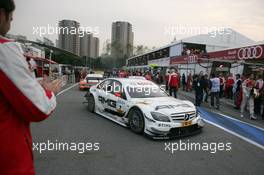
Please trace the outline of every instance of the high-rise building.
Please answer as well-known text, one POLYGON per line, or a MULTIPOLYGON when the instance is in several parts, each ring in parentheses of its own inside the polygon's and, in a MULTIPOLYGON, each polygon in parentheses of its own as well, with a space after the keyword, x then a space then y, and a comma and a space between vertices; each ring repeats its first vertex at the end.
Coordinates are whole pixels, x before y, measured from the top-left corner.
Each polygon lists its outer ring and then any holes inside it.
POLYGON ((132 29, 132 25, 128 22, 124 22, 118 21, 112 23, 112 29, 111 48, 111 55, 114 57, 121 59, 125 59, 133 55, 133 45, 134 35, 132 29))
POLYGON ((99 44, 99 38, 98 37, 94 37, 95 49, 95 57, 99 57, 99 46, 100 42, 99 44))
POLYGON ((85 33, 83 37, 80 37, 80 56, 86 56, 92 58, 97 58, 99 55, 99 40, 96 36, 95 38, 92 33, 85 33))
POLYGON ((59 21, 59 35, 58 44, 59 48, 64 49, 77 55, 81 54, 80 53, 80 39, 78 31, 79 31, 79 24, 77 21, 69 20, 61 20, 63 21, 59 21))

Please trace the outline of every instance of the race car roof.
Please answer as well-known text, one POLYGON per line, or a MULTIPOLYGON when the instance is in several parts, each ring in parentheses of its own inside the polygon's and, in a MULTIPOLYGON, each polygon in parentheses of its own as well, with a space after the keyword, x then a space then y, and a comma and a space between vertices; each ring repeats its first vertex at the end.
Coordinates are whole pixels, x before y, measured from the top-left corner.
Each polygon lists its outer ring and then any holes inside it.
POLYGON ((151 81, 142 79, 137 79, 121 78, 108 78, 111 79, 116 80, 120 82, 125 86, 156 86, 156 84, 151 81))

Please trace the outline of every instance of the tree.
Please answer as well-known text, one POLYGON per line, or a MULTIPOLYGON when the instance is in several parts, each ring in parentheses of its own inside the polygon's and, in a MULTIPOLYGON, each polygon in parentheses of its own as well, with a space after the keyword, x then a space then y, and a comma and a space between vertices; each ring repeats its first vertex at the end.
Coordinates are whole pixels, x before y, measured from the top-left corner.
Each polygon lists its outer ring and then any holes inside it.
POLYGON ((134 47, 134 55, 138 55, 143 54, 151 50, 147 47, 149 46, 139 45, 138 45, 134 47))
POLYGON ((109 39, 108 39, 104 42, 103 47, 103 51, 102 55, 105 56, 112 54, 111 53, 111 44, 109 39))

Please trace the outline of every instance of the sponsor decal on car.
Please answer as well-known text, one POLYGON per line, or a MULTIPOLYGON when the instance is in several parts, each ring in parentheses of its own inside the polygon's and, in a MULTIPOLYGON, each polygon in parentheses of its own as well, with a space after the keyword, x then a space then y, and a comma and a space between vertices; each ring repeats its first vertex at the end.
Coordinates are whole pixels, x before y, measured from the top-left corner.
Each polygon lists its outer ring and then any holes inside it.
POLYGON ((150 103, 143 101, 142 102, 138 102, 135 104, 138 104, 149 105, 150 103))
POLYGON ((160 105, 155 107, 155 109, 156 111, 162 109, 174 109, 178 107, 192 107, 190 105, 186 104, 178 104, 176 105, 160 105))
POLYGON ((160 127, 170 127, 172 126, 168 124, 164 124, 162 123, 157 125, 160 127))
POLYGON ((118 113, 123 114, 124 112, 124 110, 122 110, 121 105, 117 110, 118 113))

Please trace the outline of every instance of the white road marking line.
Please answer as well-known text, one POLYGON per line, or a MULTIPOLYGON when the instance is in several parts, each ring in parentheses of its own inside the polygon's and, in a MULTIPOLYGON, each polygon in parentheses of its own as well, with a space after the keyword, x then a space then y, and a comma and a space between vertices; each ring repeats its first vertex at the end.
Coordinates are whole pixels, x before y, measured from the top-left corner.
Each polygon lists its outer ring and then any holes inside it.
POLYGON ((59 92, 56 96, 58 96, 71 89, 79 84, 80 83, 75 83, 75 84, 59 92))
POLYGON ((264 128, 262 128, 253 124, 249 123, 246 122, 235 118, 233 118, 229 116, 219 113, 216 114, 218 114, 229 119, 240 122, 244 124, 246 124, 253 127, 261 130, 264 131, 264 128))
MULTIPOLYGON (((258 143, 256 143, 256 142, 249 139, 230 130, 219 125, 207 120, 203 118, 204 121, 210 124, 223 130, 233 135, 238 137, 243 140, 260 148, 264 150, 264 146, 263 146, 258 143)), ((240 122, 248 124, 248 123, 247 123, 243 121, 241 121, 237 119, 232 118, 223 114, 217 113, 218 114, 224 116, 222 117, 226 117, 234 120, 240 121, 240 122)), ((261 130, 264 130, 264 129, 259 127, 252 124, 249 124, 250 125, 261 130)), ((187 99, 186 97, 185 99, 187 99)))
POLYGON ((204 121, 212 125, 214 125, 214 126, 219 128, 233 135, 238 137, 243 140, 256 146, 264 150, 264 146, 263 146, 256 142, 247 138, 232 131, 219 125, 205 119, 203 119, 204 121))

